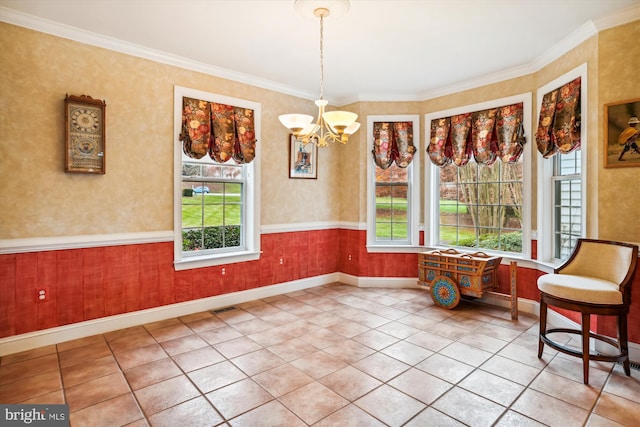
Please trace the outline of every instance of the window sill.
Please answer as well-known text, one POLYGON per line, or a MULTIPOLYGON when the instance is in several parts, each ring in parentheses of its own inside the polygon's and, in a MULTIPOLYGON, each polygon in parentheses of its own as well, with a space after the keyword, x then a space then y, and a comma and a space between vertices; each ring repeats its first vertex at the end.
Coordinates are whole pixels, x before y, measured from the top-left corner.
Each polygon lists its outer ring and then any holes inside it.
POLYGON ((424 251, 424 248, 422 246, 408 245, 367 245, 367 252, 372 253, 419 253, 424 251))
POLYGON ((259 259, 261 252, 249 251, 244 251, 240 252, 237 252, 213 255, 193 256, 174 261, 174 269, 178 271, 190 269, 208 267, 241 262, 253 261, 259 259))

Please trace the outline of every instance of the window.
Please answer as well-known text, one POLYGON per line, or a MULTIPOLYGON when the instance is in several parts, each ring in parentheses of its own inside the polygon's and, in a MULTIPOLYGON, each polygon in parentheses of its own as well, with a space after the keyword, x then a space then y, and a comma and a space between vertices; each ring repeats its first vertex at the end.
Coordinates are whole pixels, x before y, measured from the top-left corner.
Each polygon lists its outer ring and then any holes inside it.
MULTIPOLYGON (((557 263, 567 259, 575 246, 578 237, 584 237, 586 232, 586 176, 582 173, 585 171, 587 147, 586 131, 587 127, 586 114, 582 114, 580 130, 581 148, 567 154, 559 154, 545 160, 541 155, 537 154, 538 170, 538 231, 537 235, 538 257, 540 261, 557 263)), ((537 93, 538 101, 538 111, 540 111, 543 96, 553 90, 581 76, 581 111, 587 111, 586 103, 587 97, 587 66, 584 64, 538 89, 537 93)))
POLYGON ((180 87, 176 87, 174 111, 175 116, 174 185, 175 189, 174 204, 174 253, 176 270, 259 259, 259 207, 258 192, 256 187, 259 170, 259 149, 256 149, 256 156, 250 164, 236 164, 233 160, 223 163, 218 163, 206 155, 200 159, 194 159, 185 155, 178 137, 181 132, 182 118, 182 97, 187 97, 245 108, 254 110, 256 136, 260 136, 260 104, 180 87))
POLYGON ((439 201, 438 245, 467 247, 510 252, 522 253, 523 245, 522 227, 523 205, 523 194, 522 187, 523 179, 522 156, 517 163, 508 164, 497 161, 491 166, 479 165, 473 161, 460 168, 452 164, 440 169, 439 201))
POLYGON ((563 260, 568 258, 576 244, 577 240, 582 234, 582 207, 581 174, 581 150, 579 149, 568 154, 562 155, 554 155, 553 160, 553 174, 551 178, 553 183, 554 201, 553 217, 554 249, 554 257, 563 260))
POLYGON ((368 178, 367 195, 368 213, 367 230, 367 246, 369 251, 380 251, 389 252, 390 248, 397 252, 412 251, 419 243, 418 221, 419 211, 419 188, 416 171, 420 161, 419 156, 420 149, 419 140, 419 117, 414 115, 408 116, 371 116, 367 117, 368 141, 368 153, 373 152, 374 142, 374 134, 373 130, 376 123, 408 123, 412 130, 413 137, 412 142, 416 150, 413 154, 413 160, 405 167, 399 167, 395 161, 386 169, 379 167, 371 154, 368 154, 367 172, 368 178))
MULTIPOLYGON (((523 104, 523 123, 527 139, 522 156, 515 163, 504 163, 498 159, 490 166, 478 164, 472 158, 466 165, 459 167, 452 163, 442 167, 436 166, 429 161, 425 162, 427 166, 425 203, 425 245, 432 247, 455 247, 464 250, 480 250, 486 252, 506 252, 515 256, 530 257, 529 241, 530 237, 530 163, 529 154, 531 139, 531 94, 523 94, 515 96, 428 114, 426 116, 426 129, 431 129, 431 122, 440 118, 463 114, 519 103, 523 104)), ((430 131, 426 134, 430 139, 430 131)))

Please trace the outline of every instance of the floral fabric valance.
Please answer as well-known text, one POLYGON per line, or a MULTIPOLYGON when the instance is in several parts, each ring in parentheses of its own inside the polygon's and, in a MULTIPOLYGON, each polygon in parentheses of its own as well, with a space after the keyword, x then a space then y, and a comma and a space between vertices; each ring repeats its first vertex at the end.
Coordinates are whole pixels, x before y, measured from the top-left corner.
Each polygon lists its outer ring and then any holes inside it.
POLYGON ((398 167, 405 168, 412 162, 416 149, 413 143, 413 122, 374 122, 373 127, 374 138, 373 155, 376 165, 382 169, 387 169, 395 162, 398 167))
POLYGON ((536 140, 537 148, 544 158, 549 158, 557 153, 566 154, 578 149, 581 145, 580 134, 580 112, 581 78, 579 77, 569 83, 544 95, 542 101, 538 127, 536 133, 536 140))
POLYGON ((523 145, 526 141, 523 123, 523 103, 518 103, 501 107, 432 120, 430 144, 427 148, 427 152, 432 163, 437 166, 443 167, 452 163, 459 167, 466 165, 473 158, 478 164, 491 165, 499 158, 503 163, 512 163, 517 162, 523 151, 523 145))
POLYGON ((254 159, 256 142, 253 110, 190 98, 183 97, 182 128, 180 139, 183 144, 183 151, 189 158, 200 159, 208 154, 215 162, 223 163, 232 159, 238 164, 250 163, 254 159))

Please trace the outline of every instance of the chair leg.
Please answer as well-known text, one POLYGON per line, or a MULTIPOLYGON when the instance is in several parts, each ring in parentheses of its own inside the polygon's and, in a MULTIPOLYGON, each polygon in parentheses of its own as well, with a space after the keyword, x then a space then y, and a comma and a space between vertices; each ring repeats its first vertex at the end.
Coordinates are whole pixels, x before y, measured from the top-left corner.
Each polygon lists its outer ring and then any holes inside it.
POLYGON ((544 300, 543 296, 540 301, 540 321, 539 339, 538 358, 541 358, 543 353, 544 347, 544 343, 542 339, 543 336, 546 336, 547 311, 547 304, 544 300))
POLYGON ((583 379, 584 384, 587 385, 589 380, 589 343, 590 321, 590 314, 586 313, 582 313, 582 337, 583 379))
POLYGON ((627 318, 626 314, 619 314, 618 317, 618 337, 620 348, 620 354, 627 356, 623 361, 623 365, 624 371, 627 376, 631 376, 630 369, 630 365, 628 349, 628 343, 627 318))

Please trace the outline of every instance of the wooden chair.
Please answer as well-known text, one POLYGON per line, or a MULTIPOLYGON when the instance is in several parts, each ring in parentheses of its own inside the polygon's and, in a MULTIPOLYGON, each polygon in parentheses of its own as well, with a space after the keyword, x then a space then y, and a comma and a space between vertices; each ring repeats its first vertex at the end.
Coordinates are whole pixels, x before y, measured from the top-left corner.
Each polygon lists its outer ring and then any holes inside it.
POLYGON ((617 242, 592 239, 578 239, 576 247, 568 260, 551 274, 542 275, 538 280, 538 286, 540 293, 540 325, 538 358, 541 358, 545 344, 563 353, 582 358, 583 362, 583 382, 588 385, 590 360, 613 362, 622 362, 626 375, 630 377, 630 366, 628 350, 627 316, 631 302, 631 289, 638 257, 638 246, 617 242), (547 329, 547 310, 548 305, 578 312, 582 315, 581 329, 555 328, 547 329), (617 316, 618 340, 589 331, 591 314, 617 316), (579 334, 582 338, 582 351, 559 344, 547 336, 553 333, 579 334), (611 355, 591 353, 589 347, 589 338, 602 341, 616 348, 619 353, 611 355))

